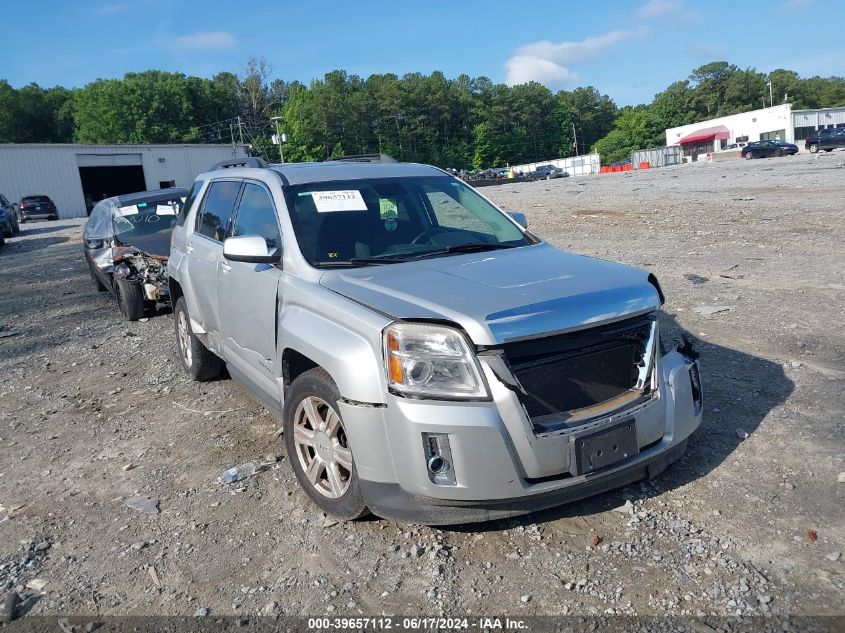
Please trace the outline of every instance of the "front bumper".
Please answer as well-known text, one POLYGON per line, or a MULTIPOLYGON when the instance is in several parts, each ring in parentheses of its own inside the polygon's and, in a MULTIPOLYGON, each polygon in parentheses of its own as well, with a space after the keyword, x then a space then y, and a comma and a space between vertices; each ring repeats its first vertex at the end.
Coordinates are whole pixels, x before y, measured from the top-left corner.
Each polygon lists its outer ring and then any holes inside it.
POLYGON ((344 401, 339 404, 355 459, 362 494, 371 511, 380 516, 400 521, 445 525, 505 518, 558 506, 659 474, 683 455, 688 437, 701 424, 701 402, 695 403, 689 370, 698 368, 698 360, 676 350, 657 359, 658 392, 647 402, 571 429, 537 435, 514 394, 484 366, 493 402, 448 402, 390 397, 386 407, 375 407, 344 401), (575 475, 570 474, 570 435, 575 431, 614 425, 634 418, 640 453, 589 474, 575 475), (456 480, 456 485, 438 485, 430 480, 421 438, 422 433, 448 434, 456 480))

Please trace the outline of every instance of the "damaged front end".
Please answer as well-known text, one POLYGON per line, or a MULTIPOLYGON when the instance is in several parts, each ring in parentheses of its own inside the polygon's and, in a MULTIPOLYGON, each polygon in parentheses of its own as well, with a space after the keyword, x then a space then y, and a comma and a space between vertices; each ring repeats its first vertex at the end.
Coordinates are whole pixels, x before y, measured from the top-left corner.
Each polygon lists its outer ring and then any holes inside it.
POLYGON ((111 249, 113 262, 112 275, 115 280, 124 280, 139 284, 143 290, 144 298, 149 301, 159 303, 169 303, 169 297, 167 267, 167 258, 150 254, 144 253, 132 247, 119 246, 111 249))

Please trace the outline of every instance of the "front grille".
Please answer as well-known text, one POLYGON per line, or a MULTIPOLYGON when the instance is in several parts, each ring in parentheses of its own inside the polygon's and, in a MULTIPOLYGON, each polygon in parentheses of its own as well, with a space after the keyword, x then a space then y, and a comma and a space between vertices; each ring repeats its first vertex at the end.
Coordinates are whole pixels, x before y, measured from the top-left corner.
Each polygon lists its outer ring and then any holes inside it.
POLYGON ((638 367, 643 358, 653 319, 651 314, 617 323, 572 333, 504 345, 503 350, 514 376, 519 382, 524 392, 517 393, 530 418, 534 419, 590 407, 610 400, 627 392, 637 385, 638 367))

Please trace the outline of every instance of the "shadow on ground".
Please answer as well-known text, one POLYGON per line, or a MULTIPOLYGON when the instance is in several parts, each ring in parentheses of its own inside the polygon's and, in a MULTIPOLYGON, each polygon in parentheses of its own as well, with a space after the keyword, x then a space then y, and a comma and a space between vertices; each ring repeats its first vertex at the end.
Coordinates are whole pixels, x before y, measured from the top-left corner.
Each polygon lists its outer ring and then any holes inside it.
POLYGON ((682 458, 654 479, 636 483, 592 497, 555 508, 514 518, 471 525, 442 528, 459 532, 497 531, 517 526, 551 522, 560 519, 602 513, 621 505, 623 496, 639 499, 653 497, 695 481, 719 467, 742 441, 736 430, 740 429, 749 435, 754 433, 772 409, 784 403, 794 390, 794 384, 785 374, 780 364, 736 350, 699 340, 680 328, 670 316, 662 315, 660 321, 662 336, 669 349, 683 337, 690 341, 701 354, 702 376, 704 391, 704 414, 701 427, 689 437, 687 451, 682 458))

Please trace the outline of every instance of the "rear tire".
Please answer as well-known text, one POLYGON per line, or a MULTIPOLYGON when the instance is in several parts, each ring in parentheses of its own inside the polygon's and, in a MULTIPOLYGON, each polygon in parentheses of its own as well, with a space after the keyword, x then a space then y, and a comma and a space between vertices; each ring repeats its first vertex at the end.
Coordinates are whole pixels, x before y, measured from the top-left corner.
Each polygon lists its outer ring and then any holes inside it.
POLYGON ((746 160, 750 160, 754 158, 753 152, 747 152, 745 156, 746 160))
POLYGON ((189 315, 184 297, 179 297, 174 308, 174 320, 176 333, 177 349, 183 369, 193 380, 201 382, 211 380, 219 375, 223 366, 223 361, 209 350, 203 344, 192 332, 189 315))
POLYGON ((143 290, 140 284, 128 280, 118 279, 115 282, 115 292, 120 310, 124 317, 129 321, 136 321, 144 316, 145 310, 143 290))
POLYGON ((360 490, 357 472, 337 404, 340 399, 339 390, 325 369, 318 367, 303 373, 294 380, 287 391, 283 415, 284 439, 288 457, 300 486, 308 496, 323 512, 343 520, 354 520, 370 514, 360 490))
POLYGON ((809 149, 810 153, 816 153, 819 151, 819 147, 817 143, 814 143, 810 144, 809 149))

